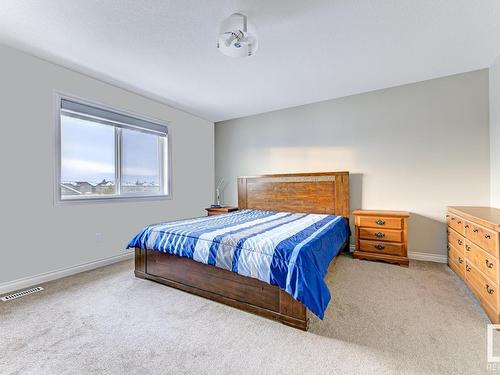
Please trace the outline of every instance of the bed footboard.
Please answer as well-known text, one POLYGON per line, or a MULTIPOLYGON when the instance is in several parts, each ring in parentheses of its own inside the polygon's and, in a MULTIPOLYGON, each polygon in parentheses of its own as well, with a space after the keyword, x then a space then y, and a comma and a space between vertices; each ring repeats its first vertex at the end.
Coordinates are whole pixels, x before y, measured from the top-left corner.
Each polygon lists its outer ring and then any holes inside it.
POLYGON ((217 267, 200 263, 190 259, 150 250, 135 248, 135 277, 147 279, 210 299, 252 313, 279 321, 287 325, 304 330, 308 329, 308 312, 304 305, 276 286, 268 284, 256 279, 240 275, 217 267))

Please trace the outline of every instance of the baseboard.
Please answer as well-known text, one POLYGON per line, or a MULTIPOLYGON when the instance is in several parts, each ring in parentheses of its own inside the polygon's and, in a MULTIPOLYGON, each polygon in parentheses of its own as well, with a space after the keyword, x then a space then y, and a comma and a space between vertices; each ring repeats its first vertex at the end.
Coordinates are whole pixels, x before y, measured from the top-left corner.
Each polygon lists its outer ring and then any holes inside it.
POLYGON ((441 263, 447 263, 447 256, 445 255, 427 253, 410 251, 409 250, 408 255, 409 259, 423 261, 427 261, 441 263))
MULTIPOLYGON (((408 258, 413 260, 426 261, 441 263, 447 263, 447 256, 445 255, 432 254, 428 253, 421 252, 409 251, 408 254, 408 258)), ((355 247, 352 243, 350 246, 350 253, 354 252, 355 247)))
POLYGON ((127 253, 98 260, 66 268, 39 274, 35 276, 23 278, 3 283, 0 284, 0 295, 39 284, 44 283, 61 278, 108 265, 114 263, 133 258, 135 252, 127 252, 127 253))

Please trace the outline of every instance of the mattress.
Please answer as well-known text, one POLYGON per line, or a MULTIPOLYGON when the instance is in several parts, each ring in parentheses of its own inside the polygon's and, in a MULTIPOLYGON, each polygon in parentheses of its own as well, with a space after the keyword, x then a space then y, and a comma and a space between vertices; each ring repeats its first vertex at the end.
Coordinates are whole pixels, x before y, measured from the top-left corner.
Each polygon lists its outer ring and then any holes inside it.
POLYGON ((309 310, 322 319, 331 298, 328 288, 324 280, 330 263, 340 251, 349 237, 349 227, 346 219, 340 216, 255 210, 246 209, 227 214, 174 221, 149 225, 139 232, 128 244, 128 248, 136 248, 148 249, 188 258, 199 262, 218 267, 277 286, 305 305, 309 310))

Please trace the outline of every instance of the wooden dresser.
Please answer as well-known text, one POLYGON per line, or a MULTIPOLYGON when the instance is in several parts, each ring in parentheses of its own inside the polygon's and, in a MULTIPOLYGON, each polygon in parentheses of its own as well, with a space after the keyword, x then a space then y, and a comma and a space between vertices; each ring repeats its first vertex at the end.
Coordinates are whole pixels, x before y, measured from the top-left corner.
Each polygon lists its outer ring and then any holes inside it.
POLYGON ((403 211, 384 211, 362 210, 355 210, 353 213, 355 220, 355 250, 353 256, 358 259, 379 260, 406 266, 410 263, 407 256, 407 221, 410 213, 403 211))
POLYGON ((462 278, 477 298, 493 323, 500 323, 499 257, 500 209, 488 207, 449 207, 447 216, 448 230, 448 266, 462 278))

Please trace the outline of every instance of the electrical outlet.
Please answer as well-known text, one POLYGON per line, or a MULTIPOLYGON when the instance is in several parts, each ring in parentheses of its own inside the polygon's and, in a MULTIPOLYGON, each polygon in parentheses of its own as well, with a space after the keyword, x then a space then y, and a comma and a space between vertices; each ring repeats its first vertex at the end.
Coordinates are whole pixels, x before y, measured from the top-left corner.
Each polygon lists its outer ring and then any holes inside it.
POLYGON ((101 243, 103 241, 103 237, 102 233, 98 232, 95 235, 96 244, 97 243, 101 243))

